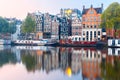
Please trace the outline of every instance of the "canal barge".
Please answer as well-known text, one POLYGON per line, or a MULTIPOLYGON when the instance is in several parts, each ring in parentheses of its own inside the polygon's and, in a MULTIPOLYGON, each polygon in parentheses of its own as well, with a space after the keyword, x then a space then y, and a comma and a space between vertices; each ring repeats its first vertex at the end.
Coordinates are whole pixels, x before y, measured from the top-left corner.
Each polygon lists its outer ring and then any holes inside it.
POLYGON ((67 39, 63 39, 65 40, 61 39, 59 42, 60 47, 61 46, 65 46, 78 47, 97 47, 106 46, 106 43, 101 41, 93 40, 94 41, 90 41, 80 40, 83 39, 79 36, 72 36, 67 39))
POLYGON ((11 43, 14 45, 25 45, 38 46, 46 46, 53 45, 57 44, 57 41, 56 40, 48 39, 42 39, 38 40, 16 40, 11 43))

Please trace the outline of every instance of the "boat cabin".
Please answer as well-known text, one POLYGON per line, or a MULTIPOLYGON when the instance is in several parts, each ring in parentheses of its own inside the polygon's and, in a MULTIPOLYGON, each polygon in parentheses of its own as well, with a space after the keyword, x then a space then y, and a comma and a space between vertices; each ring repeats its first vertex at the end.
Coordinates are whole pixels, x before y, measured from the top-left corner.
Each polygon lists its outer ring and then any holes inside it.
POLYGON ((108 39, 108 46, 111 47, 120 47, 120 39, 108 39))
POLYGON ((73 41, 82 41, 82 37, 80 36, 69 36, 68 39, 71 39, 73 41))

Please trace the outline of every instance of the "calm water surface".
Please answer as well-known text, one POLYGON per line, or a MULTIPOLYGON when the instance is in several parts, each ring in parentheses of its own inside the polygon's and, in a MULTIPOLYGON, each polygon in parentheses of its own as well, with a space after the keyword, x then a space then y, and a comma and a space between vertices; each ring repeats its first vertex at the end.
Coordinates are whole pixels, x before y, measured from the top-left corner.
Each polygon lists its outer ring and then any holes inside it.
POLYGON ((120 78, 120 48, 111 49, 111 48, 104 49, 88 48, 71 47, 67 48, 63 47, 55 47, 35 46, 13 46, 15 47, 7 46, 0 46, 0 80, 84 80, 82 79, 87 80, 119 80, 120 78))

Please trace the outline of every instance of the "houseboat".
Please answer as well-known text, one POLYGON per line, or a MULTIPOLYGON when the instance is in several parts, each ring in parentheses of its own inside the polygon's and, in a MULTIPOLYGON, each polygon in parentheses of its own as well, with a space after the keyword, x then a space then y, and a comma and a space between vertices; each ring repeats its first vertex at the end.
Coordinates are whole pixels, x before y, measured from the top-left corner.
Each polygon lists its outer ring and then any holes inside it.
POLYGON ((108 39, 108 47, 112 47, 115 48, 116 47, 120 47, 120 39, 108 39))
POLYGON ((15 45, 25 45, 38 46, 46 46, 53 45, 57 44, 57 41, 56 40, 48 39, 41 39, 39 40, 17 40, 12 42, 14 46, 15 45))
POLYGON ((52 49, 52 47, 48 46, 50 47, 46 46, 14 46, 15 49, 20 50, 39 50, 44 51, 48 51, 52 49))
POLYGON ((106 44, 96 40, 88 41, 82 40, 82 37, 80 36, 69 36, 71 37, 66 38, 68 39, 60 40, 60 42, 59 42, 61 46, 74 46, 87 47, 95 47, 100 45, 104 45, 106 44))

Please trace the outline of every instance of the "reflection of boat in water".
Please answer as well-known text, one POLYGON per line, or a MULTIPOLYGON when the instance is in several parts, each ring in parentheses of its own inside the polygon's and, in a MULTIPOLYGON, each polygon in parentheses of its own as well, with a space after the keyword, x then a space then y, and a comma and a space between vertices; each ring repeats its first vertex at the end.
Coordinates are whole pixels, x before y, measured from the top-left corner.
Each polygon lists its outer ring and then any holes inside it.
POLYGON ((108 48, 108 55, 113 55, 117 56, 120 55, 120 48, 108 48))
POLYGON ((0 50, 11 49, 11 45, 0 45, 0 50))
POLYGON ((57 41, 52 39, 42 39, 38 40, 19 40, 13 41, 13 44, 16 45, 26 45, 37 46, 41 45, 39 46, 49 45, 53 45, 57 43, 57 41))
POLYGON ((120 39, 109 39, 108 42, 108 47, 115 47, 113 48, 117 47, 120 47, 120 39))
POLYGON ((50 47, 44 46, 15 46, 16 49, 21 50, 39 50, 46 51, 51 50, 52 47, 48 46, 50 47))

